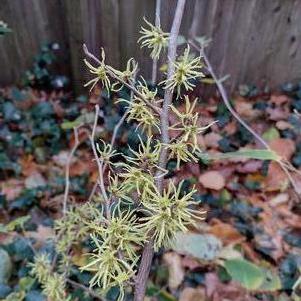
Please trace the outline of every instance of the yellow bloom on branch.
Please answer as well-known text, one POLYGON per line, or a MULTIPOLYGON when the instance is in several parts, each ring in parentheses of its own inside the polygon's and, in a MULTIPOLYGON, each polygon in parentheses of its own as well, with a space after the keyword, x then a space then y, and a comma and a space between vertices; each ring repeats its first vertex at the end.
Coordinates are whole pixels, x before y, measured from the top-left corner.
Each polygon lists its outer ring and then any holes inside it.
POLYGON ((89 69, 89 72, 95 75, 96 75, 96 77, 86 83, 84 86, 85 87, 92 85, 90 89, 90 92, 94 88, 96 84, 100 81, 105 88, 109 91, 110 85, 110 80, 107 73, 105 62, 105 53, 103 47, 101 50, 101 58, 100 65, 97 67, 95 67, 91 64, 85 59, 84 58, 84 62, 89 69))
POLYGON ((150 55, 152 59, 158 59, 162 50, 166 48, 168 44, 169 34, 164 32, 163 32, 160 26, 155 26, 153 25, 144 18, 145 23, 147 24, 149 28, 147 29, 143 27, 140 28, 142 28, 140 32, 143 35, 138 39, 138 43, 141 42, 141 47, 146 47, 151 49, 152 50, 150 55))

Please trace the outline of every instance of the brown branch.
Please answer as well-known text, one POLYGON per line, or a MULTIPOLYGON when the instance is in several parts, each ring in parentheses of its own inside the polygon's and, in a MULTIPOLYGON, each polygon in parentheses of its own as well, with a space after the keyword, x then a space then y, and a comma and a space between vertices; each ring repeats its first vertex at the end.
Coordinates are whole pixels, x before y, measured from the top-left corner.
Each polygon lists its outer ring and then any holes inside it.
POLYGON ((83 290, 88 293, 88 294, 94 298, 102 301, 106 301, 106 299, 104 299, 104 298, 100 296, 95 292, 91 289, 85 286, 70 279, 66 279, 66 283, 67 282, 73 286, 74 287, 79 288, 83 290))
MULTIPOLYGON (((153 239, 146 243, 144 248, 135 284, 134 301, 143 301, 145 296, 146 286, 150 271, 152 261, 154 253, 154 243, 153 239)), ((170 79, 174 72, 174 67, 173 63, 176 59, 177 41, 178 36, 186 0, 178 0, 170 35, 169 45, 168 50, 168 60, 169 58, 167 79, 170 79)), ((172 97, 173 93, 171 89, 166 89, 164 96, 163 108, 160 115, 161 123, 161 142, 167 144, 169 143, 169 135, 168 131, 169 125, 168 117, 169 113, 169 108, 172 101, 172 97)), ((167 148, 162 148, 159 159, 159 169, 165 169, 167 161, 167 148)), ((160 175, 162 171, 158 171, 158 175, 156 178, 156 185, 159 191, 162 192, 163 181, 163 177, 160 175)))
MULTIPOLYGON (((172 76, 175 70, 175 67, 173 63, 176 59, 177 44, 177 40, 185 5, 186 0, 178 0, 178 1, 171 30, 168 51, 168 58, 169 62, 168 65, 167 80, 171 79, 172 76)), ((160 116, 161 122, 161 143, 167 145, 169 142, 169 109, 172 101, 173 91, 172 89, 166 89, 164 95, 163 108, 160 116)), ((163 146, 160 153, 159 162, 159 166, 161 169, 165 169, 167 161, 167 148, 163 146)), ((158 178, 157 182, 158 190, 162 192, 163 177, 156 177, 158 178)), ((157 172, 160 174, 160 171, 157 172)))

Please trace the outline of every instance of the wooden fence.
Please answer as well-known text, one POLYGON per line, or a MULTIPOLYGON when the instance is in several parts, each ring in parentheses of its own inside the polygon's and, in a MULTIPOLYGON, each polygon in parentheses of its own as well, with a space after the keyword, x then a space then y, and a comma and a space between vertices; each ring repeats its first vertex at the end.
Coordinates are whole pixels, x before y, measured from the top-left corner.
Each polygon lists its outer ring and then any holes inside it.
MULTIPOLYGON (((37 52, 41 43, 52 41, 60 43, 64 50, 61 67, 63 71, 72 75, 75 86, 80 90, 87 75, 83 65, 82 45, 84 41, 97 55, 101 46, 106 49, 108 61, 116 67, 121 67, 129 57, 136 57, 140 65, 140 69, 148 78, 151 73, 151 63, 146 50, 140 50, 136 43, 144 16, 150 20, 154 20, 155 0, 0 0, 0 19, 5 20, 14 32, 0 39, 0 85, 16 83, 25 69, 31 65, 33 57, 37 52)), ((205 35, 213 40, 208 50, 209 56, 219 75, 230 74, 231 78, 228 82, 229 88, 233 89, 242 83, 268 84, 273 87, 286 81, 293 81, 301 78, 301 0, 187 0, 184 18, 181 28, 182 34, 186 35, 192 32, 198 35, 205 35)), ((169 30, 175 7, 176 0, 162 0, 161 15, 161 22, 164 30, 169 30)))

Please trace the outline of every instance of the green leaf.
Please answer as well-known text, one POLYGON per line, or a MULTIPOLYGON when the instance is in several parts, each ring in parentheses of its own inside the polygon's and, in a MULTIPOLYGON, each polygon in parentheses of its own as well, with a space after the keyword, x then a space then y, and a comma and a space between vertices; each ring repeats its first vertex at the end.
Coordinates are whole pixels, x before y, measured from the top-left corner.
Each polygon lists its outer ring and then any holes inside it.
POLYGON ((24 216, 17 218, 14 220, 8 223, 6 226, 7 231, 13 231, 18 227, 19 227, 23 228, 25 223, 31 218, 29 217, 31 216, 27 215, 25 216, 24 216))
POLYGON ((81 123, 81 121, 77 119, 73 121, 66 121, 61 124, 61 128, 65 130, 72 129, 80 125, 81 123))
POLYGON ((267 160, 278 161, 281 159, 280 158, 275 151, 270 150, 262 149, 264 150, 254 149, 246 149, 238 151, 224 153, 212 154, 201 154, 200 157, 201 159, 210 160, 230 159, 239 158, 254 159, 263 160, 267 160))
POLYGON ((259 289, 261 291, 266 291, 273 292, 281 289, 282 287, 280 278, 276 272, 273 272, 269 270, 266 270, 264 269, 265 278, 262 284, 259 289))
POLYGON ((20 289, 23 291, 29 291, 35 282, 35 279, 29 276, 25 277, 20 278, 19 283, 20 289))
POLYGON ((263 133, 262 138, 267 141, 271 141, 275 139, 280 138, 280 134, 278 130, 276 128, 272 127, 270 128, 266 131, 263 133))
POLYGON ((174 242, 172 249, 180 253, 190 255, 199 259, 204 260, 213 260, 218 257, 222 247, 222 243, 218 238, 213 235, 206 234, 182 233, 178 233, 174 242))
POLYGON ((265 275, 262 269, 261 268, 246 260, 242 259, 230 259, 232 260, 227 260, 224 262, 224 266, 227 271, 233 280, 238 282, 244 287, 249 290, 256 290, 260 288, 263 284, 265 279, 265 275))
POLYGON ((74 120, 72 121, 66 121, 61 124, 61 128, 65 130, 75 128, 73 127, 77 127, 81 124, 86 124, 93 123, 95 116, 96 115, 92 112, 86 112, 84 113, 74 120))

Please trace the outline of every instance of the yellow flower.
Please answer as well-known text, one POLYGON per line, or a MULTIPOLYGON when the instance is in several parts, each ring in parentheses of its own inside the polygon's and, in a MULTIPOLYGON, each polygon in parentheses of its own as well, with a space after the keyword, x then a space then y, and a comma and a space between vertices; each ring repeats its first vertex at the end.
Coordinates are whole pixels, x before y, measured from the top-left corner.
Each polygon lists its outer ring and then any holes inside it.
POLYGON ((141 226, 146 232, 151 234, 154 239, 154 246, 156 251, 163 246, 169 248, 177 232, 186 232, 189 225, 194 225, 196 219, 200 219, 199 212, 190 208, 194 203, 191 196, 197 191, 193 189, 188 193, 182 196, 181 195, 181 190, 183 183, 183 181, 176 187, 170 180, 168 189, 164 191, 162 195, 157 190, 148 190, 149 199, 144 200, 143 204, 145 208, 143 211, 147 213, 147 217, 141 218, 140 219, 143 223, 141 226))
POLYGON ((180 92, 182 85, 186 91, 191 90, 196 86, 192 81, 200 77, 204 77, 204 75, 201 71, 203 65, 201 61, 201 57, 199 56, 195 58, 191 58, 190 53, 190 49, 189 44, 184 52, 183 56, 179 58, 179 60, 175 62, 170 62, 175 66, 175 70, 171 78, 163 81, 159 84, 165 84, 165 89, 169 89, 173 90, 177 87, 177 96, 180 96, 180 92))
POLYGON ((105 53, 103 47, 101 50, 101 62, 99 66, 97 67, 95 67, 89 63, 85 58, 84 61, 84 62, 89 69, 89 72, 96 75, 96 77, 91 80, 84 85, 84 87, 91 85, 90 91, 94 88, 96 84, 100 81, 105 88, 109 91, 110 85, 110 80, 108 76, 105 63, 104 64, 105 58, 105 53))
POLYGON ((138 43, 141 42, 141 47, 147 47, 151 49, 151 58, 156 59, 158 59, 162 50, 162 49, 166 48, 168 44, 169 34, 162 31, 161 27, 157 25, 157 27, 153 25, 144 18, 145 23, 149 26, 149 30, 143 27, 142 28, 140 32, 143 35, 138 39, 138 43))

